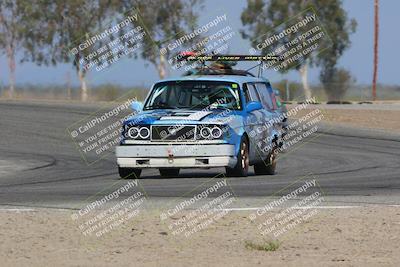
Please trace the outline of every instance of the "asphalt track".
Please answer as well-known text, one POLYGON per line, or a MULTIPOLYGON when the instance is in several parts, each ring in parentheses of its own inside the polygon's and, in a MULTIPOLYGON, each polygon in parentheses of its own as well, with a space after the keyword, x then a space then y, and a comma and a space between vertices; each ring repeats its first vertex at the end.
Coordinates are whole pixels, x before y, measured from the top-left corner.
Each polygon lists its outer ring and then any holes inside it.
MULTIPOLYGON (((119 179, 113 154, 90 166, 83 161, 66 133, 68 126, 95 111, 98 107, 94 105, 55 103, 4 102, 0 103, 0 206, 54 207, 73 208, 88 203, 92 199, 105 195, 130 181, 119 179)), ((334 203, 400 204, 400 135, 366 131, 354 128, 341 128, 334 125, 325 125, 320 132, 283 154, 278 161, 277 175, 271 176, 256 176, 251 172, 248 178, 229 178, 228 182, 233 193, 249 205, 253 199, 262 199, 273 195, 278 196, 286 192, 280 190, 305 177, 315 178, 323 191, 334 203)), ((157 170, 145 170, 139 182, 149 199, 161 201, 170 198, 183 196, 189 197, 199 192, 213 182, 213 178, 224 172, 223 168, 204 170, 184 170, 178 178, 159 178, 157 170)))

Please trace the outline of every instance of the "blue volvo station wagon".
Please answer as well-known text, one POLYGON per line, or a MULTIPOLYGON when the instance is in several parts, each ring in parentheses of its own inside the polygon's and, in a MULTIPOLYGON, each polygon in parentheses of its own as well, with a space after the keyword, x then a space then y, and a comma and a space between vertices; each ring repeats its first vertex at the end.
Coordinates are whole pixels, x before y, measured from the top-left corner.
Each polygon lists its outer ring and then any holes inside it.
POLYGON ((162 80, 154 84, 144 102, 136 102, 132 104, 138 112, 124 122, 122 132, 123 138, 120 144, 116 149, 116 155, 120 178, 139 178, 142 170, 146 168, 158 168, 161 176, 170 177, 177 177, 181 168, 202 168, 225 167, 227 176, 248 176, 249 166, 254 166, 254 174, 274 174, 276 167, 276 153, 279 146, 283 131, 285 118, 277 104, 273 90, 268 80, 251 76, 241 75, 194 75, 173 79, 162 80))

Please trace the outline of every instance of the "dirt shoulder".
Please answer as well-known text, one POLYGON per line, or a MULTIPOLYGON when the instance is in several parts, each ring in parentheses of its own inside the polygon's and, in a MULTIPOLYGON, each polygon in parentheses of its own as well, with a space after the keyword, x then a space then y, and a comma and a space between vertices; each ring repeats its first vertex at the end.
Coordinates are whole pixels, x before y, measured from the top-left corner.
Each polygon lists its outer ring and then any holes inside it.
POLYGON ((280 246, 274 251, 259 250, 246 244, 264 245, 269 241, 261 236, 256 225, 248 219, 249 212, 243 211, 230 212, 218 222, 187 238, 173 236, 160 221, 158 212, 146 212, 126 223, 107 236, 89 238, 84 236, 71 221, 71 211, 42 210, 31 212, 21 212, 1 211, 0 221, 1 229, 0 258, 3 266, 169 266, 271 266, 400 266, 400 209, 396 207, 365 207, 361 208, 326 210, 322 209, 314 216, 282 235, 276 241, 280 246))
MULTIPOLYGON (((351 126, 366 128, 386 130, 400 132, 400 105, 381 104, 383 105, 370 105, 366 106, 356 105, 311 105, 297 113, 294 117, 298 118, 306 114, 315 109, 320 109, 324 116, 323 121, 328 122, 351 126)), ((293 108, 295 105, 288 105, 288 109, 293 108)))

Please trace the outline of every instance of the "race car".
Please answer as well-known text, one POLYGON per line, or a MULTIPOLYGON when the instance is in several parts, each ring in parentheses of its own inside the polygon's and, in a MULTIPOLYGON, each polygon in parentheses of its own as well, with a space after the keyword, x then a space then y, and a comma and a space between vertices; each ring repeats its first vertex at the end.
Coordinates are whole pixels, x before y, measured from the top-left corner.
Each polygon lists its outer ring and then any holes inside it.
POLYGON ((267 79, 255 77, 242 72, 238 73, 231 71, 227 74, 219 72, 211 74, 208 69, 207 73, 197 73, 176 79, 165 79, 154 84, 144 102, 133 104, 138 113, 124 121, 122 132, 123 139, 116 149, 117 162, 120 178, 139 178, 142 170, 146 168, 155 168, 159 170, 161 176, 170 177, 177 177, 181 168, 202 168, 225 167, 227 176, 248 176, 249 166, 254 166, 254 174, 274 174, 276 169, 276 157, 283 126, 282 115, 278 106, 270 83, 267 79))

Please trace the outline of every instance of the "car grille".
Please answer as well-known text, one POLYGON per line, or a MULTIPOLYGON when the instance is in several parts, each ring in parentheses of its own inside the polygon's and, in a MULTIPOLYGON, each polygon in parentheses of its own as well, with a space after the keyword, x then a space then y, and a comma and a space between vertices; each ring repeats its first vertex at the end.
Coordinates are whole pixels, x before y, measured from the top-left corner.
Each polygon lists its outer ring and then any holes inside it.
POLYGON ((152 140, 163 141, 174 141, 172 140, 181 141, 191 141, 195 139, 196 127, 194 126, 183 126, 176 125, 172 126, 152 126, 151 128, 151 132, 152 140))

